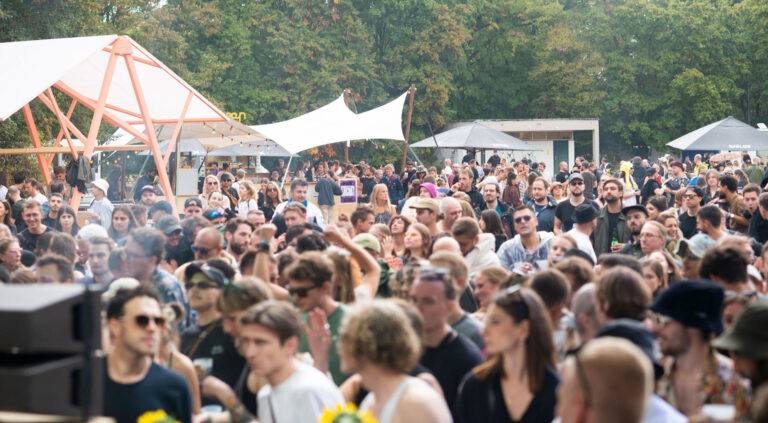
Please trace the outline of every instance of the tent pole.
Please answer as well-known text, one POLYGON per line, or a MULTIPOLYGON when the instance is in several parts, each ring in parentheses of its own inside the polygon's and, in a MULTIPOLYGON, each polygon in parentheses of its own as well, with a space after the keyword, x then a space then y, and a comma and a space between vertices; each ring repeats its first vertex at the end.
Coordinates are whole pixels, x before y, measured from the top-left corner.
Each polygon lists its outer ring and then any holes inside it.
POLYGON ((292 157, 292 154, 289 158, 289 161, 285 169, 285 173, 282 180, 281 185, 281 189, 282 191, 285 183, 285 181, 290 170, 290 167, 293 155, 292 157))
POLYGON ((413 107, 413 102, 416 89, 415 84, 411 84, 409 91, 409 106, 407 119, 406 124, 404 145, 402 159, 402 170, 404 171, 406 167, 407 153, 411 122, 413 107))
MULTIPOLYGON (((38 148, 42 147, 41 143, 29 104, 28 102, 22 109, 25 120, 27 124, 28 130, 34 146, 38 148)), ((50 172, 48 172, 48 165, 47 167, 44 154, 38 152, 37 157, 43 179, 46 186, 50 184, 51 180, 50 172)))
MULTIPOLYGON (((173 133, 171 137, 172 142, 175 143, 177 153, 179 150, 180 132, 184 121, 184 117, 185 117, 193 96, 192 91, 188 95, 177 123, 173 133)), ((166 165, 168 164, 170 157, 171 151, 172 150, 168 149, 163 160, 166 165)))

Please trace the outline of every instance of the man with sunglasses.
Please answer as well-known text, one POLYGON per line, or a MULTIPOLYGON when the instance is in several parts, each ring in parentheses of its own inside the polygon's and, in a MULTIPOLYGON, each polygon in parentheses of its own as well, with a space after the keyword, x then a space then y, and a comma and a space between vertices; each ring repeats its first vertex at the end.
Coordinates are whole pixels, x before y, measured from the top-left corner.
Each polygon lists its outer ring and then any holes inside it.
POLYGON ((665 373, 658 385, 657 394, 695 422, 702 414, 702 406, 709 404, 723 404, 735 406, 737 422, 746 417, 749 392, 747 385, 736 373, 731 360, 717 352, 710 344, 713 337, 723 332, 722 315, 724 292, 721 287, 709 281, 697 280, 683 280, 672 284, 653 301, 649 308, 657 314, 657 339, 662 354, 670 358, 666 363, 665 373))
POLYGON ((339 385, 347 379, 348 375, 341 373, 341 364, 336 341, 345 311, 345 306, 333 299, 331 292, 331 282, 334 272, 334 265, 327 256, 320 252, 305 252, 287 268, 283 272, 284 277, 289 280, 288 291, 298 309, 302 314, 302 320, 309 325, 315 327, 319 321, 328 330, 315 335, 315 330, 310 338, 306 328, 300 337, 299 352, 312 353, 316 363, 322 363, 327 364, 327 369, 319 369, 330 373, 334 382, 339 385), (326 344, 323 340, 331 341, 326 344), (323 339, 317 339, 322 335, 323 339))
POLYGON ((190 390, 186 380, 179 374, 169 369, 164 368, 152 360, 160 345, 161 329, 165 324, 158 295, 154 290, 146 286, 141 286, 132 290, 120 289, 107 306, 107 323, 111 339, 112 349, 105 360, 104 379, 104 415, 115 418, 118 422, 140 422, 145 414, 162 410, 175 421, 190 423, 192 418, 192 402, 190 390))
POLYGON ((679 223, 679 228, 682 232, 684 238, 689 239, 698 233, 696 222, 696 218, 698 211, 701 207, 701 202, 705 194, 704 190, 701 188, 693 186, 688 186, 685 190, 683 197, 684 202, 686 207, 686 211, 680 213, 678 217, 679 223))
POLYGON ((568 182, 569 186, 568 194, 568 198, 558 204, 555 210, 554 227, 554 231, 555 235, 559 235, 572 229, 573 225, 572 217, 576 207, 583 203, 587 203, 597 209, 596 203, 584 197, 585 186, 584 179, 579 173, 572 173, 568 182))
MULTIPOLYGON (((231 283, 235 273, 234 269, 220 259, 213 259, 204 262, 200 261, 192 262, 185 270, 185 286, 188 293, 190 306, 197 314, 195 323, 188 328, 181 334, 180 351, 198 364, 207 360, 212 363, 209 369, 209 374, 234 387, 246 361, 238 354, 233 338, 225 333, 222 328, 222 316, 216 306, 223 287, 231 283)), ((202 397, 203 405, 216 403, 212 398, 202 397)))
POLYGON ((537 231, 538 220, 533 209, 527 205, 520 205, 515 208, 512 214, 516 236, 502 244, 497 252, 501 266, 510 271, 514 271, 521 274, 527 274, 541 268, 548 258, 550 243, 554 236, 551 232, 537 231))

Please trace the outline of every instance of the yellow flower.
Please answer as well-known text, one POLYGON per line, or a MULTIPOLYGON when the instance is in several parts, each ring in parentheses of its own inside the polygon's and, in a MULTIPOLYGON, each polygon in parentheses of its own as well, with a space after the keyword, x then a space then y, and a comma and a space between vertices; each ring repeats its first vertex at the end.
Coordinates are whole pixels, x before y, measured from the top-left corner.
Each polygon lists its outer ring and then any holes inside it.
POLYGON ((373 416, 370 411, 360 412, 353 403, 348 403, 345 407, 339 404, 332 410, 324 408, 323 413, 318 420, 319 423, 376 423, 377 421, 373 416))

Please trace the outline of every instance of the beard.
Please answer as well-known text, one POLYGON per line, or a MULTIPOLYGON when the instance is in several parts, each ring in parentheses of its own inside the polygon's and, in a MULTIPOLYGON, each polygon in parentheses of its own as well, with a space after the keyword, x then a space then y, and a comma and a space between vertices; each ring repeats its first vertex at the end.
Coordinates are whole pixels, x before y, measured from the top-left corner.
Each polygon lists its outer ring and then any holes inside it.
POLYGON ((604 197, 605 201, 609 203, 615 203, 619 201, 619 198, 617 197, 604 197))
POLYGON ((239 256, 243 254, 246 250, 247 245, 242 245, 234 243, 231 243, 230 246, 231 250, 237 255, 239 256))

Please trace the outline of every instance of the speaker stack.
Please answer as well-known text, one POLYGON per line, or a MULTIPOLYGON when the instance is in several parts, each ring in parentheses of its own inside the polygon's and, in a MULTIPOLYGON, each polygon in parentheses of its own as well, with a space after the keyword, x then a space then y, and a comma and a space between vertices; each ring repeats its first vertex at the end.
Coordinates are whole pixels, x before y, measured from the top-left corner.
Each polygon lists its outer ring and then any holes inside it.
POLYGON ((100 291, 83 285, 71 284, 32 284, 28 285, 0 285, 0 410, 6 411, 80 417, 84 420, 91 416, 101 415, 102 410, 103 374, 103 359, 97 353, 101 345, 100 291))

